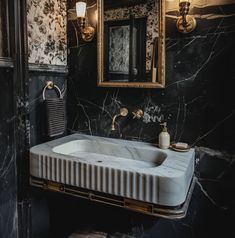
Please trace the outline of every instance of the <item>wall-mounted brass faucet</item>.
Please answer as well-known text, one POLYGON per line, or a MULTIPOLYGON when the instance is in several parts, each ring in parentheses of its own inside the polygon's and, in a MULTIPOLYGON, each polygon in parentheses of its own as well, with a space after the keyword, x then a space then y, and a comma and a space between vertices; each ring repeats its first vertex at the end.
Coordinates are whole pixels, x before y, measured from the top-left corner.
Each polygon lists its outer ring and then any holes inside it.
POLYGON ((120 113, 115 115, 112 119, 111 131, 115 131, 116 130, 115 126, 115 122, 116 118, 120 116, 124 117, 127 116, 128 112, 128 109, 126 108, 120 108, 120 113))
POLYGON ((142 109, 137 109, 136 111, 132 112, 133 116, 133 119, 141 119, 144 115, 144 113, 142 109))

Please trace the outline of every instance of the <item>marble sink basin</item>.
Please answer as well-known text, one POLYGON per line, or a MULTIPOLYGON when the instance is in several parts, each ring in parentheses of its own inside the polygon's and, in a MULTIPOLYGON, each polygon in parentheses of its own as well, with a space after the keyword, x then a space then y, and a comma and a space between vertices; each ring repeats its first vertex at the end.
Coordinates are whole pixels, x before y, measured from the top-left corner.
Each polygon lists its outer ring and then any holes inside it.
POLYGON ((159 205, 175 207, 183 204, 186 198, 194 172, 194 151, 192 148, 190 151, 181 153, 170 150, 164 150, 158 149, 155 145, 147 143, 91 136, 80 134, 75 134, 65 137, 32 147, 30 150, 30 173, 34 177, 91 190, 141 201, 159 205))
POLYGON ((167 154, 154 148, 148 148, 134 147, 121 144, 113 143, 107 141, 93 140, 79 140, 74 140, 55 147, 51 150, 56 153, 64 155, 74 156, 80 158, 86 159, 86 162, 93 163, 100 165, 102 162, 102 166, 115 168, 122 169, 130 169, 137 168, 135 169, 147 168, 151 168, 159 166, 164 161, 167 156, 167 154))

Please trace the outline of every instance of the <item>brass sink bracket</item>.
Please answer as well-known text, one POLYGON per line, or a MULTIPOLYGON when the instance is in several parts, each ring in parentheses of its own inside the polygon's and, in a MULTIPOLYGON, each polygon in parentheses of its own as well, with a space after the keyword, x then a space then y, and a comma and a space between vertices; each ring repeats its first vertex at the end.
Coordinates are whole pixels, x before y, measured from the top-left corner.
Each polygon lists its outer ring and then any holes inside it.
POLYGON ((30 179, 30 184, 35 187, 50 191, 69 195, 89 200, 91 201, 109 205, 124 208, 132 211, 149 215, 159 217, 170 219, 181 219, 185 217, 187 212, 192 195, 197 178, 193 177, 186 199, 184 203, 176 207, 161 206, 154 204, 117 196, 90 190, 68 185, 56 182, 42 179, 31 176, 30 179))

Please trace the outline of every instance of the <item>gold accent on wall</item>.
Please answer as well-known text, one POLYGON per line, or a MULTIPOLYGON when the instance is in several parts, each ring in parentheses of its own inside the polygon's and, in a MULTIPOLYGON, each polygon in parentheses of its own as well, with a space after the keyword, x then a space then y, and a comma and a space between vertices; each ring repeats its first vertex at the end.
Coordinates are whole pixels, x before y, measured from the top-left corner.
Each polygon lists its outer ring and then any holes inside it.
POLYGON ((104 0, 97 0, 98 16, 97 40, 97 57, 98 81, 97 83, 99 87, 113 87, 144 88, 165 88, 165 0, 161 0, 157 1, 159 4, 159 9, 158 20, 159 24, 158 29, 159 29, 158 36, 158 45, 157 43, 158 51, 157 74, 154 80, 146 82, 127 82, 123 81, 117 82, 104 81, 104 25, 103 27, 104 18, 103 14, 104 10, 104 0))
POLYGON ((44 186, 43 184, 44 188, 45 188, 49 190, 60 192, 64 190, 64 186, 62 184, 52 181, 48 181, 44 182, 44 186))
POLYGON ((115 126, 115 122, 116 118, 120 116, 124 117, 128 115, 128 109, 126 108, 120 108, 120 110, 119 114, 114 115, 112 119, 111 130, 111 131, 115 131, 116 130, 115 126))
POLYGON ((142 212, 145 213, 152 213, 153 211, 153 205, 151 204, 138 201, 130 200, 132 199, 126 199, 125 197, 124 202, 124 207, 131 210, 136 211, 142 212))
POLYGON ((192 32, 196 27, 196 22, 195 18, 189 15, 188 15, 186 16, 187 26, 184 27, 182 21, 183 23, 183 18, 181 17, 179 17, 176 23, 176 26, 179 32, 182 33, 186 33, 184 34, 192 32))

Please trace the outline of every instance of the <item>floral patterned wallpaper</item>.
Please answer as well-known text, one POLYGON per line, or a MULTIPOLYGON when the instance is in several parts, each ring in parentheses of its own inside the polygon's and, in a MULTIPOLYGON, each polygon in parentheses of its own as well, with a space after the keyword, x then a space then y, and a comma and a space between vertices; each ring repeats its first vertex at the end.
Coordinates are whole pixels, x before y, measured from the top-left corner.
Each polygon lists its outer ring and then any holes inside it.
POLYGON ((138 4, 133 7, 125 7, 114 9, 106 10, 104 13, 104 20, 106 21, 119 20, 129 19, 130 15, 130 11, 134 17, 142 17, 147 16, 147 29, 146 50, 146 69, 147 71, 151 70, 152 52, 153 42, 155 37, 159 37, 158 36, 157 22, 158 20, 156 16, 158 13, 158 9, 157 5, 158 1, 154 0, 146 0, 148 1, 144 4, 138 4))
POLYGON ((28 53, 29 63, 43 64, 62 65, 67 65, 67 27, 66 0, 27 0, 27 11, 28 49, 28 53))

